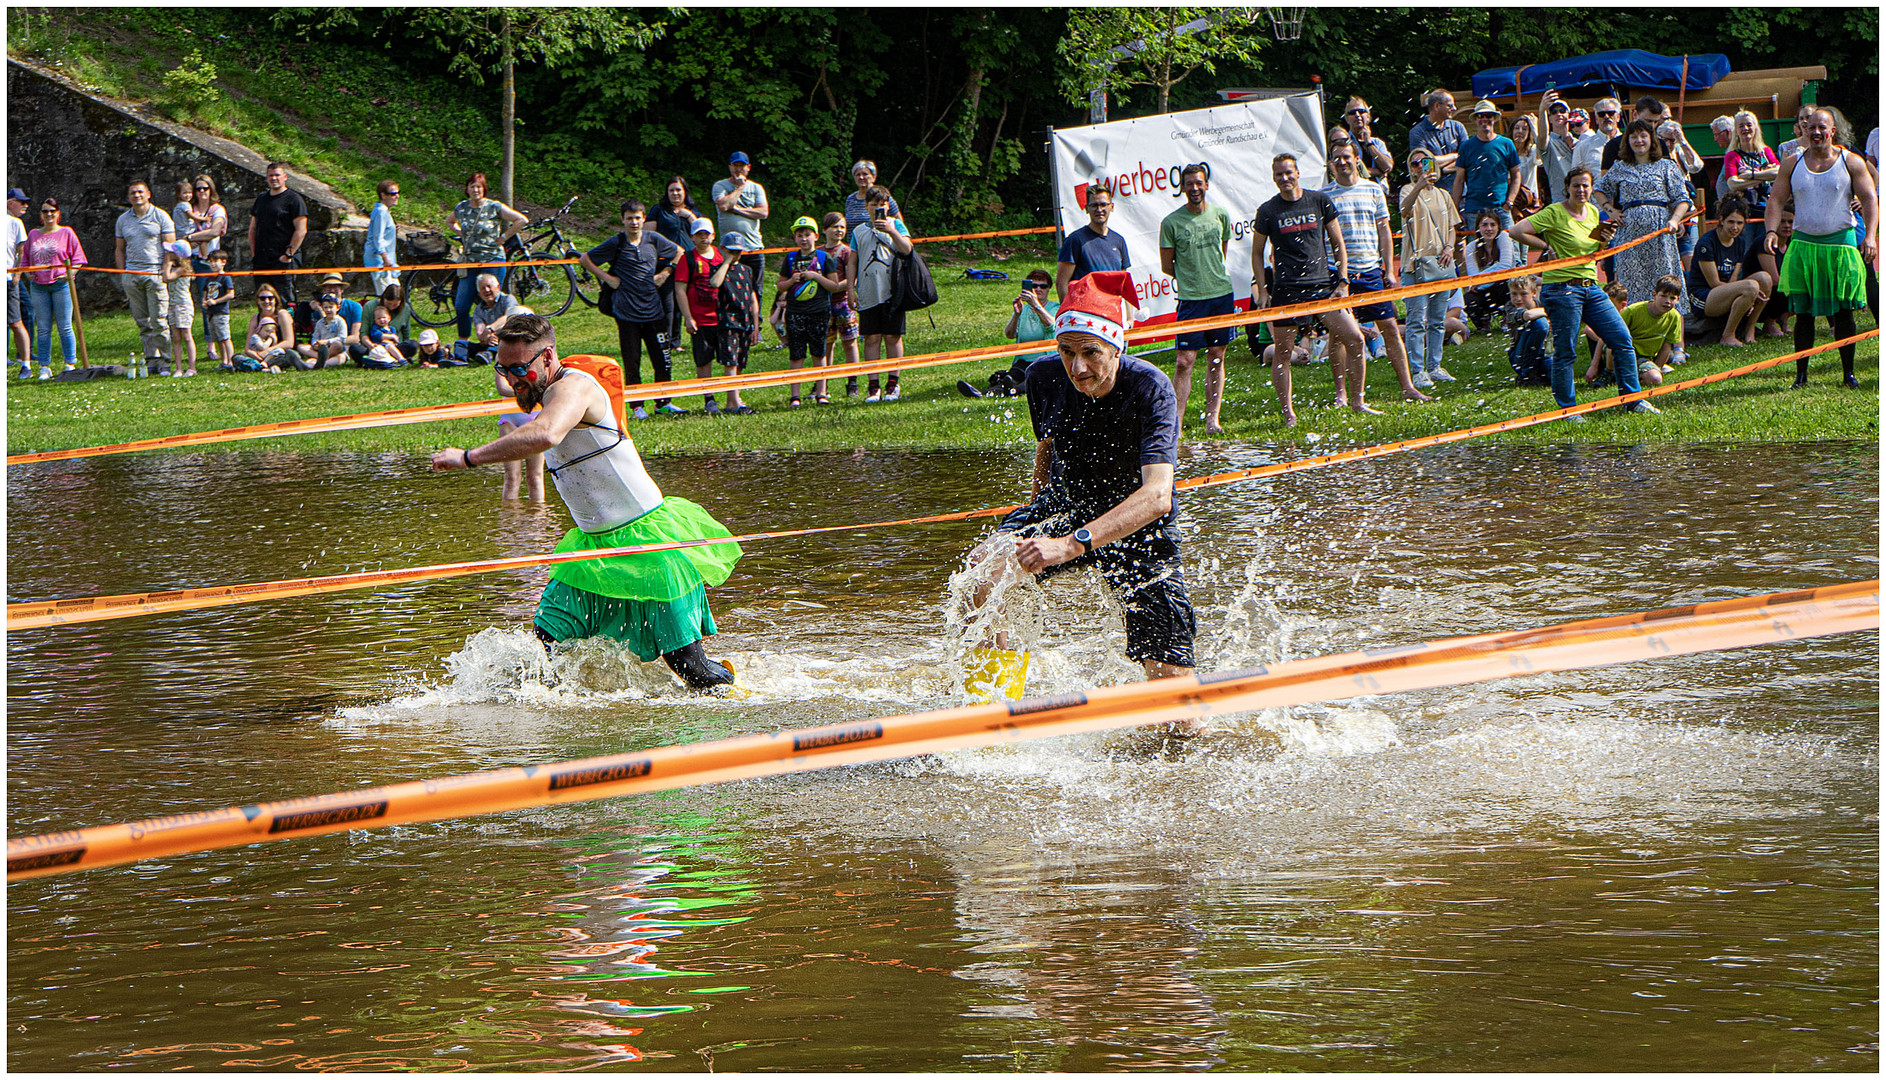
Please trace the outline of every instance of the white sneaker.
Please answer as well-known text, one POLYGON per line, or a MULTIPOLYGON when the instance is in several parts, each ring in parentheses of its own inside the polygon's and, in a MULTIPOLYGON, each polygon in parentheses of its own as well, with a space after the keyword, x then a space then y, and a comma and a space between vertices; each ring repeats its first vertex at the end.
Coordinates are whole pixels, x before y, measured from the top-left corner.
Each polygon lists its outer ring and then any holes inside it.
POLYGON ((867 403, 876 403, 882 400, 882 392, 874 389, 869 392, 864 400, 867 403))
POLYGON ((1418 389, 1423 390, 1433 389, 1435 383, 1425 370, 1412 372, 1411 379, 1412 385, 1418 389))
POLYGON ((1458 346, 1464 343, 1469 336, 1463 332, 1455 332, 1446 338, 1448 345, 1458 346))
POLYGON ((1626 407, 1625 411, 1636 414, 1660 414, 1661 410, 1652 405, 1647 400, 1639 400, 1626 407))
POLYGON ((39 370, 38 380, 43 381, 51 380, 54 376, 50 365, 42 365, 39 370))
POLYGON ((899 401, 901 397, 901 392, 899 387, 891 387, 885 391, 881 399, 884 402, 892 402, 899 401))
POLYGON ((1433 381, 1440 382, 1456 382, 1456 378, 1449 373, 1443 368, 1437 366, 1427 373, 1433 381))

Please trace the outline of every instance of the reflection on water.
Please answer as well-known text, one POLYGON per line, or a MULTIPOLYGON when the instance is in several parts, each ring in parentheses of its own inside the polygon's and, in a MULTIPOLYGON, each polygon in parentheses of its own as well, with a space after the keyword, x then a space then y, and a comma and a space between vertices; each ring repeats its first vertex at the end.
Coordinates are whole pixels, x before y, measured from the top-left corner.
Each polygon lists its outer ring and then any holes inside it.
MULTIPOLYGON (((318 1070, 655 1068, 660 1070, 1875 1069, 1878 637, 1868 634, 1220 718, 1179 756, 1158 755, 1128 733, 1086 736, 640 797, 193 855, 9 887, 9 1067, 318 1070)), ((719 700, 686 695, 666 671, 594 642, 547 660, 526 630, 544 570, 8 635, 9 835, 881 714, 960 701, 945 583, 986 522, 756 544, 715 602, 745 692, 719 700)), ((1188 557, 1206 670, 1877 576, 1877 448, 1831 445, 1640 449, 1454 447, 1187 496, 1188 557)), ((493 476, 430 476, 416 457, 274 453, 102 459, 19 468, 9 476, 9 600, 122 592, 466 560, 548 550, 567 525, 561 507, 497 506, 493 476)), ((1002 505, 1026 494, 1025 454, 738 455, 656 461, 657 479, 744 531, 1002 505)), ((1136 679, 1099 583, 1075 576, 1035 599, 1033 693, 1136 679)), ((1186 475, 1260 463, 1262 449, 1224 447, 1183 462, 1186 475)))

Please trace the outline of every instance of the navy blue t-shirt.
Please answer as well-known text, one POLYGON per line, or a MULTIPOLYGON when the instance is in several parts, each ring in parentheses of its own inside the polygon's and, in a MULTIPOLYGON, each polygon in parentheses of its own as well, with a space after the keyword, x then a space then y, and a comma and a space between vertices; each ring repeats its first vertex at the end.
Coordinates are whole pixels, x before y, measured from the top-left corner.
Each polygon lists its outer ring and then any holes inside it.
MULTIPOLYGON (((1176 465, 1178 416, 1175 392, 1165 373, 1151 363, 1123 356, 1115 387, 1101 399, 1089 398, 1074 386, 1061 363, 1042 360, 1028 366, 1027 396, 1036 439, 1052 439, 1050 486, 1083 520, 1091 522, 1115 507, 1141 487, 1141 466, 1160 463, 1176 465)), ((1177 500, 1167 515, 1147 527, 1171 525, 1177 522, 1177 500)))
POLYGON ((652 280, 662 269, 673 266, 680 248, 657 232, 644 230, 639 245, 629 245, 626 234, 618 232, 586 253, 591 261, 620 279, 623 286, 613 291, 608 310, 618 320, 629 322, 657 322, 664 318, 665 307, 660 288, 652 280))
POLYGON ((1072 280, 1078 280, 1095 271, 1130 269, 1130 256, 1124 239, 1116 232, 1109 232, 1105 237, 1095 233, 1090 226, 1083 226, 1070 234, 1060 248, 1056 261, 1071 263, 1074 267, 1072 280))
POLYGON ((1688 290, 1693 299, 1702 296, 1709 288, 1699 269, 1706 264, 1715 264, 1719 282, 1727 285, 1742 266, 1749 262, 1755 250, 1755 233, 1746 226, 1733 243, 1723 244, 1716 229, 1710 229, 1703 233, 1694 250, 1692 265, 1686 276, 1688 290))
MULTIPOLYGON (((817 281, 807 279, 790 288, 787 294, 787 311, 796 315, 817 315, 829 312, 831 294, 817 281)), ((831 255, 820 249, 815 249, 810 257, 797 250, 787 253, 781 264, 778 289, 787 289, 783 281, 802 268, 830 277, 833 271, 831 255)))

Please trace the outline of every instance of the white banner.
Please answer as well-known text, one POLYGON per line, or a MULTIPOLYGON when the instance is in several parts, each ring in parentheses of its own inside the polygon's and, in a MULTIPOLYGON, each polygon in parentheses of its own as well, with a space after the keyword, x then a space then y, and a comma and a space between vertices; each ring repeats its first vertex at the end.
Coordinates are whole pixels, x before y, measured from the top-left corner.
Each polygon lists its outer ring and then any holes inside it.
POLYGON ((1088 224, 1084 201, 1091 185, 1108 188, 1116 199, 1108 228, 1126 239, 1143 322, 1170 321, 1176 310, 1176 283, 1160 269, 1158 238, 1161 220, 1185 203, 1179 188, 1182 167, 1200 161, 1211 167, 1207 203, 1225 209, 1232 221, 1232 238, 1226 260, 1239 310, 1250 306, 1252 226, 1258 207, 1277 193, 1271 174, 1272 157, 1285 151, 1296 155, 1304 189, 1321 188, 1327 181, 1320 97, 1310 93, 1053 131, 1051 163, 1060 238, 1088 224))

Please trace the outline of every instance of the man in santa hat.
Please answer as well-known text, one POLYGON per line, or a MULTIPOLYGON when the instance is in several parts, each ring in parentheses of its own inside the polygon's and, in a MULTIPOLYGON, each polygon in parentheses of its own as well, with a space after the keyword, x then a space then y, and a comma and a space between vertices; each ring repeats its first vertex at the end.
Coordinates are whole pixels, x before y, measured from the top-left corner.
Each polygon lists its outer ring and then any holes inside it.
MULTIPOLYGON (((1173 385, 1159 367, 1122 353, 1135 306, 1130 273, 1103 270, 1073 282, 1055 320, 1059 364, 1040 361, 1029 368, 1026 393, 1037 443, 1033 502, 1006 515, 995 534, 970 553, 971 568, 991 559, 1008 559, 1040 580, 1074 568, 1097 567, 1124 607, 1128 657, 1141 662, 1149 679, 1191 674, 1196 621, 1183 578, 1174 484, 1179 418, 1173 385)), ((966 685, 969 690, 1021 697, 1025 683, 1028 654, 1010 650, 1004 632, 991 648, 974 650, 966 685)), ((987 601, 996 573, 979 585, 973 598, 978 608, 987 601)))

